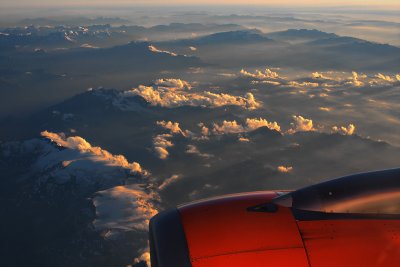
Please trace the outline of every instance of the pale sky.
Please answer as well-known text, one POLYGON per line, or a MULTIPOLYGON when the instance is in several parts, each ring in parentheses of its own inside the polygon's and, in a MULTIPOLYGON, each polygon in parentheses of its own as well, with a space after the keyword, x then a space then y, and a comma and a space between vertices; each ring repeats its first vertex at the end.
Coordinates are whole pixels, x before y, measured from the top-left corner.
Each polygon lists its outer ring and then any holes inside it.
POLYGON ((200 5, 204 4, 223 5, 273 5, 296 6, 363 6, 367 5, 383 7, 388 6, 400 6, 400 0, 323 0, 191 0, 132 0, 0 0, 0 6, 7 7, 17 6, 21 7, 26 6, 34 7, 47 6, 98 6, 109 5, 113 6, 118 5, 136 5, 134 4, 143 5, 200 5))

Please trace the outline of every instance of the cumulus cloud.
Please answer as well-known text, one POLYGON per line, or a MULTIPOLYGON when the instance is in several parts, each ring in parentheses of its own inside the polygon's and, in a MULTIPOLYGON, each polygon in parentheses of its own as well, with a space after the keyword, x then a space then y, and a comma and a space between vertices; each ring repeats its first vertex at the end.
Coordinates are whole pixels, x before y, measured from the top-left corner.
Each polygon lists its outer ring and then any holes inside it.
POLYGON ((175 182, 181 179, 184 176, 175 174, 170 177, 164 180, 162 184, 158 187, 159 190, 163 190, 170 185, 175 182))
MULTIPOLYGON (((83 196, 92 198, 96 211, 96 219, 92 222, 96 229, 107 233, 103 237, 119 238, 119 233, 129 231, 147 233, 148 223, 151 217, 157 213, 156 205, 159 201, 158 193, 152 189, 150 173, 144 170, 137 162, 129 163, 123 155, 114 155, 99 147, 93 146, 83 138, 78 136, 68 137, 64 134, 44 131, 41 134, 42 138, 25 141, 19 144, 24 157, 26 153, 34 153, 35 162, 30 167, 31 180, 35 179, 37 189, 49 190, 49 194, 52 190, 70 182, 74 184, 75 193, 83 196)), ((144 249, 141 260, 147 260, 144 249)), ((146 244, 142 244, 145 249, 146 244)))
POLYGON ((169 154, 168 150, 164 147, 163 147, 158 146, 154 147, 154 149, 156 153, 160 159, 164 159, 168 158, 169 154))
POLYGON ((399 74, 391 76, 380 73, 374 75, 372 79, 369 81, 369 85, 374 86, 385 86, 398 83, 399 81, 400 83, 400 76, 399 74))
POLYGON ((291 125, 292 128, 287 132, 290 134, 292 134, 296 132, 313 131, 315 131, 314 124, 313 126, 313 121, 310 119, 305 118, 299 115, 295 115, 292 117, 294 121, 291 125))
POLYGON ((240 72, 240 74, 244 77, 248 77, 261 80, 270 79, 275 79, 279 78, 279 74, 276 72, 275 72, 268 68, 267 67, 264 71, 256 70, 254 71, 256 72, 249 72, 243 69, 240 72))
POLYGON ((147 231, 148 223, 151 217, 158 213, 157 211, 152 203, 157 197, 152 193, 147 193, 138 185, 128 185, 124 186, 119 186, 106 190, 95 193, 97 194, 93 201, 96 208, 96 219, 94 222, 94 226, 98 229, 112 229, 126 231, 134 230, 147 231))
POLYGON ((317 79, 329 80, 333 79, 331 77, 327 76, 320 72, 313 72, 312 74, 312 78, 317 79))
POLYGON ((319 110, 328 112, 332 111, 332 108, 328 107, 319 107, 319 110))
POLYGON ((90 44, 84 43, 86 44, 83 44, 79 47, 84 48, 93 49, 97 49, 100 47, 94 46, 90 44))
POLYGON ((91 144, 81 137, 77 136, 67 137, 63 134, 54 133, 46 131, 42 131, 41 135, 55 143, 57 146, 67 148, 79 152, 80 156, 79 158, 74 158, 69 160, 65 160, 64 166, 70 166, 70 167, 84 161, 100 162, 108 166, 122 167, 124 169, 128 170, 134 174, 147 174, 147 172, 142 169, 139 163, 136 162, 130 163, 127 160, 123 155, 114 155, 107 151, 99 147, 91 146, 91 144))
POLYGON ((216 134, 226 134, 237 133, 241 133, 245 131, 244 127, 236 122, 236 120, 232 121, 228 121, 224 120, 220 125, 216 123, 214 124, 213 131, 216 134))
POLYGON ((289 173, 293 172, 293 167, 291 166, 278 166, 277 169, 278 172, 285 173, 289 173))
POLYGON ((156 124, 164 128, 164 129, 168 129, 171 133, 178 134, 183 134, 183 132, 180 127, 178 122, 174 122, 168 121, 169 122, 163 121, 157 121, 156 124))
POLYGON ((186 81, 179 79, 157 79, 154 84, 161 87, 166 87, 170 89, 184 90, 185 89, 190 90, 192 87, 190 83, 186 81))
POLYGON ((150 255, 149 248, 146 248, 148 249, 139 256, 139 257, 134 259, 134 263, 137 264, 139 264, 141 262, 146 262, 147 266, 150 267, 151 265, 150 255))
POLYGON ((213 108, 233 105, 252 110, 261 106, 261 104, 256 101, 253 94, 247 92, 244 97, 221 93, 214 93, 209 91, 197 92, 190 92, 186 90, 191 88, 190 84, 181 80, 170 79, 166 80, 157 80, 155 86, 147 86, 141 85, 134 89, 122 92, 114 103, 114 104, 122 109, 129 109, 124 100, 128 97, 137 95, 142 97, 153 106, 169 107, 170 108, 184 106, 196 106, 213 108))
POLYGON ((177 56, 177 54, 169 51, 163 50, 161 50, 157 48, 153 45, 149 45, 148 48, 151 52, 157 53, 161 53, 166 54, 173 56, 177 56))
POLYGON ((243 126, 235 121, 237 120, 232 121, 228 121, 224 120, 221 124, 214 123, 213 132, 215 134, 230 134, 248 132, 253 131, 259 128, 263 127, 267 127, 272 130, 275 130, 279 132, 282 130, 277 122, 270 122, 265 119, 261 118, 247 118, 245 124, 247 125, 243 126))
POLYGON ((180 127, 178 122, 164 121, 157 121, 156 124, 169 131, 169 133, 162 134, 156 135, 153 139, 154 150, 160 159, 166 159, 169 155, 168 149, 166 148, 171 147, 175 145, 170 140, 173 136, 174 135, 180 134, 186 137, 190 137, 193 136, 193 133, 187 130, 183 131, 180 127))
POLYGON ((210 135, 210 131, 208 127, 206 127, 204 123, 199 123, 198 125, 201 129, 201 135, 207 137, 205 136, 209 136, 210 135))
POLYGON ((298 87, 314 88, 319 86, 319 83, 313 82, 302 82, 300 83, 296 81, 290 81, 289 80, 288 85, 293 87, 297 87, 300 88, 298 87))
POLYGON ((375 77, 382 80, 390 83, 395 82, 395 79, 387 75, 381 74, 383 73, 377 73, 379 74, 375 75, 375 77))
POLYGON ((250 139, 243 137, 239 137, 238 141, 239 140, 241 142, 250 142, 250 139))
POLYGON ((359 80, 359 76, 357 72, 353 71, 352 74, 352 76, 348 78, 349 80, 346 84, 352 85, 352 86, 356 87, 360 87, 364 85, 364 83, 363 82, 359 80))
POLYGON ((343 126, 333 126, 332 128, 332 132, 337 133, 344 135, 353 135, 355 132, 356 128, 354 124, 349 124, 347 127, 343 126))
POLYGON ((272 130, 275 130, 279 132, 281 131, 281 128, 277 122, 270 122, 265 119, 261 118, 247 118, 246 121, 246 127, 247 131, 252 131, 262 127, 267 127, 272 130))
POLYGON ((251 84, 257 85, 258 84, 266 84, 270 85, 277 86, 281 85, 281 82, 276 81, 264 80, 262 81, 251 81, 251 84))
POLYGON ((166 159, 169 155, 168 149, 166 148, 171 147, 175 145, 168 139, 172 138, 172 135, 170 134, 159 134, 153 138, 153 141, 154 149, 157 155, 160 159, 166 159))
POLYGON ((185 153, 190 154, 194 154, 204 158, 209 158, 213 156, 213 155, 205 153, 201 153, 195 145, 187 145, 187 149, 186 149, 185 153))

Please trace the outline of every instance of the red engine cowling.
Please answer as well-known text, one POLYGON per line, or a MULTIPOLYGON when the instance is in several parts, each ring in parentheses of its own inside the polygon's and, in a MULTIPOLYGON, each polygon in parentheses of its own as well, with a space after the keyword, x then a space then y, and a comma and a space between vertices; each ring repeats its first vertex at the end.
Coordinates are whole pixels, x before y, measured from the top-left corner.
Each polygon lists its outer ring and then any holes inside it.
POLYGON ((292 266, 305 267, 309 266, 301 237, 295 220, 290 209, 286 207, 277 205, 270 202, 278 193, 270 192, 257 192, 232 195, 186 204, 166 213, 162 213, 153 219, 150 226, 152 263, 153 267, 191 266, 196 267, 231 266, 229 267, 242 266, 292 266))

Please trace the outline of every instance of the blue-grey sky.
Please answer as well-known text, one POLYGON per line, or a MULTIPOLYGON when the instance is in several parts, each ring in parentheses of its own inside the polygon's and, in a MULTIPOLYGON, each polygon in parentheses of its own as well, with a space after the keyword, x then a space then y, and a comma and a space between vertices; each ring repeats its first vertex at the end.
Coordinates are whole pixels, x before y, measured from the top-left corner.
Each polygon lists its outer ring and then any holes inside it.
POLYGON ((238 5, 242 4, 247 5, 253 4, 256 5, 273 5, 296 6, 308 5, 315 6, 336 6, 343 5, 360 6, 371 5, 381 7, 396 6, 400 6, 400 0, 346 0, 301 0, 303 1, 295 0, 194 0, 190 1, 186 0, 171 0, 167 1, 163 0, 56 0, 58 1, 50 0, 0 0, 0 6, 34 6, 38 7, 43 6, 69 6, 114 5, 128 5, 132 4, 147 5, 194 5, 205 4, 238 5))

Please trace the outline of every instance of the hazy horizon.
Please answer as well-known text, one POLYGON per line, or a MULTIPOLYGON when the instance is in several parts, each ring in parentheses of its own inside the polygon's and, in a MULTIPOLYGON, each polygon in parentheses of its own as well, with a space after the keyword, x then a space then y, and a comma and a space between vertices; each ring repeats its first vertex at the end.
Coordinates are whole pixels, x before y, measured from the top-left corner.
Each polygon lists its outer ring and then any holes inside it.
POLYGON ((362 8, 369 7, 394 8, 392 7, 400 8, 399 2, 395 0, 387 0, 378 2, 371 0, 358 0, 344 1, 342 0, 333 2, 326 0, 317 1, 311 0, 302 1, 286 0, 281 1, 277 0, 264 1, 260 0, 251 0, 247 1, 239 0, 225 0, 215 1, 209 0, 197 1, 172 0, 167 3, 164 1, 159 0, 153 1, 119 0, 115 1, 99 0, 90 0, 80 1, 76 0, 68 1, 64 0, 55 2, 48 0, 39 0, 35 1, 23 0, 16 1, 8 0, 2 0, 0 3, 1 6, 9 8, 34 7, 51 7, 58 6, 73 7, 96 6, 158 6, 205 6, 209 5, 216 6, 233 6, 237 5, 242 6, 265 6, 288 7, 338 7, 342 6, 347 7, 358 7, 362 8))

